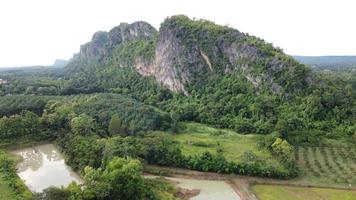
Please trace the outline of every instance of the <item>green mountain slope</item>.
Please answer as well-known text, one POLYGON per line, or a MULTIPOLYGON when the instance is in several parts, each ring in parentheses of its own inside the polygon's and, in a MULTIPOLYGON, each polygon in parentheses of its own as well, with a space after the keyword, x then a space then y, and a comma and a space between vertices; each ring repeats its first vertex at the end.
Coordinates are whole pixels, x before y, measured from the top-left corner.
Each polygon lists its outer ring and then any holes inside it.
POLYGON ((285 136, 290 135, 305 136, 311 134, 328 134, 341 136, 351 134, 355 128, 355 99, 354 86, 340 75, 333 80, 313 72, 305 66, 263 40, 240 32, 232 28, 215 24, 205 20, 192 20, 185 16, 180 15, 167 18, 162 24, 158 31, 146 22, 136 22, 132 24, 121 24, 108 32, 98 32, 94 34, 92 41, 82 46, 80 51, 64 69, 62 76, 69 81, 62 93, 67 94, 102 92, 109 92, 125 94, 171 113, 173 118, 179 120, 191 120, 214 125, 220 127, 232 128, 239 132, 246 133, 259 133, 264 134, 277 131, 285 136))
POLYGON ((301 92, 311 84, 311 75, 308 68, 286 55, 280 50, 258 38, 241 33, 234 29, 203 20, 192 20, 184 16, 172 16, 163 22, 158 32, 146 22, 138 22, 131 24, 122 24, 108 32, 98 32, 94 34, 92 41, 82 46, 81 50, 67 67, 67 72, 86 71, 90 67, 98 69, 109 65, 113 68, 130 68, 142 75, 154 77, 157 82, 175 92, 182 92, 187 96, 194 90, 198 90, 207 82, 207 78, 216 75, 224 75, 239 74, 241 78, 248 80, 256 89, 268 88, 272 92, 278 94, 285 94, 291 92, 301 92))

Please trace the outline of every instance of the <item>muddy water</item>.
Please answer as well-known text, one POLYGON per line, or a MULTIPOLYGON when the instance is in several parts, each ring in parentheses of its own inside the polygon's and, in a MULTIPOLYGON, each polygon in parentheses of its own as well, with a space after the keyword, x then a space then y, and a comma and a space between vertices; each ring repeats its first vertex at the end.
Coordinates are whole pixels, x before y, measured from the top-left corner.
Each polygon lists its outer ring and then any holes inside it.
POLYGON ((18 174, 32 192, 40 192, 44 189, 51 186, 66 186, 74 181, 78 183, 82 182, 81 178, 76 173, 72 171, 70 167, 65 164, 64 159, 60 152, 54 145, 50 144, 47 144, 13 151, 11 152, 22 157, 24 161, 17 165, 17 170, 18 174))
MULTIPOLYGON (((176 183, 177 183, 177 186, 186 189, 196 189, 200 190, 200 193, 196 196, 191 198, 190 200, 240 200, 240 198, 238 194, 233 190, 231 186, 224 181, 220 180, 210 180, 192 179, 184 178, 168 177, 164 177, 167 179, 171 180, 176 183)), ((145 176, 145 177, 149 178, 153 178, 156 176, 145 176)))

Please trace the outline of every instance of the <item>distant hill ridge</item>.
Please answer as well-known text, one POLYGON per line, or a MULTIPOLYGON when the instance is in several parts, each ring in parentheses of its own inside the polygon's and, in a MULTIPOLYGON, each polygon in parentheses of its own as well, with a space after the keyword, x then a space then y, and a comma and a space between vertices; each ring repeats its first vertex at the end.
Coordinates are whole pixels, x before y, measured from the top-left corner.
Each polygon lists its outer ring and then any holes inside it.
POLYGON ((314 69, 319 70, 343 71, 345 72, 356 71, 356 56, 294 56, 295 59, 302 63, 310 66, 314 69))
POLYGON ((356 64, 356 56, 293 56, 295 59, 305 64, 313 65, 318 64, 329 64, 346 63, 351 63, 356 64))

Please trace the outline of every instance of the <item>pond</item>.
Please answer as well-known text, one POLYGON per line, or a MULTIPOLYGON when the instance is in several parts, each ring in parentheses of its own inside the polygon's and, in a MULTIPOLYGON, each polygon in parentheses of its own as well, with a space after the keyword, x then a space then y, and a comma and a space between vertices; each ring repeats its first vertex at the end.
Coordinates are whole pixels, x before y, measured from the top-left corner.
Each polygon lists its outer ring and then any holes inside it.
MULTIPOLYGON (((177 183, 177 186, 185 189, 189 189, 191 190, 196 189, 200 190, 200 193, 196 196, 195 196, 189 199, 192 200, 240 200, 240 197, 233 189, 228 183, 222 180, 209 180, 195 179, 185 178, 167 177, 163 177, 176 183, 177 183)), ((152 176, 148 175, 150 176, 144 176, 148 178, 153 178, 157 176, 152 176)))
POLYGON ((71 168, 65 164, 64 159, 62 155, 58 149, 52 144, 46 144, 29 148, 21 149, 13 151, 11 152, 22 157, 23 161, 17 165, 17 172, 20 177, 25 183, 31 191, 36 192, 41 192, 42 190, 51 186, 57 186, 57 187, 70 185, 69 184, 74 181, 78 183, 82 182, 81 178, 71 168))

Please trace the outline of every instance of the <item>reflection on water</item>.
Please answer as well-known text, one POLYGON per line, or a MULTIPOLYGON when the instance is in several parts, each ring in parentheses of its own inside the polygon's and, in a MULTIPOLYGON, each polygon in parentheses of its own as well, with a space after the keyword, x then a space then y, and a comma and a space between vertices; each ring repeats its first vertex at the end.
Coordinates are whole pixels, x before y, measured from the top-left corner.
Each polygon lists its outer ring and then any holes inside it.
POLYGON ((81 181, 80 177, 74 172, 66 165, 62 156, 59 151, 54 145, 50 144, 46 144, 30 148, 22 149, 14 151, 12 152, 23 157, 23 161, 17 165, 17 169, 18 175, 22 178, 29 189, 36 192, 40 192, 44 189, 50 186, 66 186, 74 181, 80 183, 81 181))
MULTIPOLYGON (((190 200, 240 200, 240 198, 238 194, 233 190, 231 186, 226 183, 225 181, 213 180, 204 180, 196 179, 180 178, 170 177, 166 177, 165 178, 174 181, 172 182, 177 182, 177 186, 186 189, 199 189, 200 193, 196 196, 191 198, 190 200)), ((144 176, 147 178, 152 178, 157 176, 144 176)))

